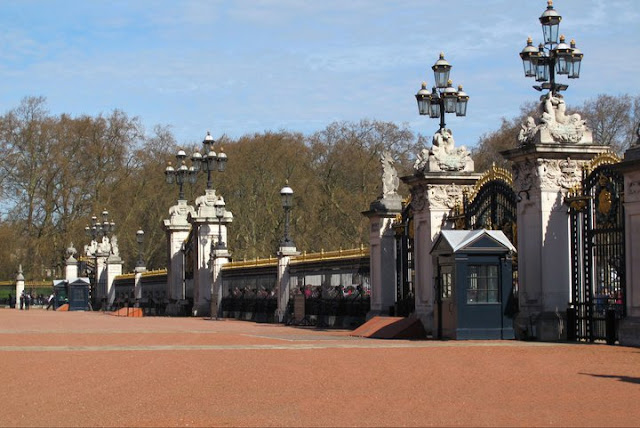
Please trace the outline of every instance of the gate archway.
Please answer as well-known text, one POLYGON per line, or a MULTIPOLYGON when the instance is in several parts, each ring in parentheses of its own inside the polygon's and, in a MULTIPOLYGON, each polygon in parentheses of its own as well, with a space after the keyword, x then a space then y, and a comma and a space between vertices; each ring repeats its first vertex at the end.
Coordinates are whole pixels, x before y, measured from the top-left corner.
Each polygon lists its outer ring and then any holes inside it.
POLYGON ((625 249, 624 210, 622 198, 624 190, 624 178, 613 166, 621 161, 614 153, 605 153, 596 157, 583 171, 583 177, 581 185, 570 192, 566 200, 570 208, 570 215, 572 250, 571 254, 572 266, 572 290, 570 306, 568 312, 568 339, 590 341, 604 340, 611 345, 617 341, 617 325, 619 320, 625 316, 626 291, 625 286, 625 249))

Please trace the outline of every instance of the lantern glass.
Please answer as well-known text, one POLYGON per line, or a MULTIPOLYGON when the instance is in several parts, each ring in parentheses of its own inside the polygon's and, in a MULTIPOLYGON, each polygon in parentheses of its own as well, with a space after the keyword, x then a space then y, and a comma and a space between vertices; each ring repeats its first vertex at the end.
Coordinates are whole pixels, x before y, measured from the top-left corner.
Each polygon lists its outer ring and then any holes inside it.
POLYGON ((280 193, 282 201, 282 206, 284 209, 288 209, 292 207, 293 195, 293 191, 290 186, 286 186, 281 189, 280 193))
POLYGON ((215 171, 217 162, 217 156, 215 152, 213 150, 209 150, 205 158, 206 162, 205 163, 206 167, 205 168, 205 172, 211 171, 215 171))
POLYGON ((225 170, 226 165, 227 161, 227 156, 221 149, 219 153, 218 154, 217 161, 218 171, 220 172, 224 172, 225 170))
POLYGON ((193 166, 191 166, 188 171, 188 180, 190 184, 195 184, 197 180, 197 172, 193 166))
POLYGON ((575 47, 575 43, 573 40, 571 44, 572 52, 569 68, 570 69, 568 78, 579 78, 580 72, 581 61, 583 57, 582 52, 575 47))
POLYGON ((535 77, 535 58, 538 54, 538 49, 533 46, 533 42, 530 36, 527 40, 527 44, 524 49, 520 52, 520 56, 523 62, 525 77, 535 77))
POLYGON ((197 151, 192 154, 191 158, 193 167, 196 172, 199 172, 200 170, 202 159, 202 155, 197 151))
POLYGON ((560 21, 559 17, 555 18, 550 18, 547 23, 542 25, 543 33, 544 40, 545 44, 557 44, 558 40, 559 25, 560 21))
POLYGON ((535 68, 533 65, 530 57, 524 57, 522 58, 525 77, 531 77, 535 76, 535 68))
POLYGON ((449 80, 450 71, 452 67, 444 57, 444 53, 440 53, 439 59, 432 67, 433 72, 434 70, 435 84, 437 88, 445 88, 449 80))
POLYGON ((536 64, 536 81, 541 82, 545 82, 549 80, 549 65, 546 57, 542 57, 544 58, 539 58, 536 64))
POLYGON ((225 204, 223 200, 219 199, 217 199, 214 205, 215 209, 215 213, 216 217, 220 220, 224 217, 225 208, 225 204))
POLYGON ((434 71, 435 83, 438 88, 445 88, 449 79, 450 71, 451 66, 434 66, 434 71))
POLYGON ((416 95, 419 110, 419 114, 422 115, 427 115, 429 114, 429 110, 430 104, 429 98, 425 97, 418 97, 418 95, 416 95))
POLYGON ((557 74, 561 75, 565 75, 569 74, 570 70, 570 64, 571 66, 570 57, 568 62, 567 58, 568 59, 564 54, 561 54, 557 56, 556 63, 556 70, 557 74))
POLYGON ((429 114, 430 118, 439 118, 441 114, 439 98, 438 99, 431 102, 430 107, 429 114))
POLYGON ((175 171, 173 167, 170 164, 166 167, 165 172, 165 177, 167 184, 172 184, 174 183, 175 175, 175 171))
POLYGON ((421 88, 415 96, 417 101, 420 115, 429 115, 429 107, 431 99, 431 95, 426 86, 426 82, 422 82, 421 88))
POLYGON ((573 58, 573 60, 571 63, 571 69, 568 77, 571 78, 579 78, 580 74, 581 58, 575 59, 577 58, 573 58))
POLYGON ((445 112, 448 113, 452 113, 456 112, 457 96, 455 93, 453 96, 445 96, 444 98, 444 102, 445 112))
POLYGON ((458 88, 458 93, 456 105, 456 116, 466 116, 467 103, 469 99, 469 97, 463 90, 461 84, 458 88))

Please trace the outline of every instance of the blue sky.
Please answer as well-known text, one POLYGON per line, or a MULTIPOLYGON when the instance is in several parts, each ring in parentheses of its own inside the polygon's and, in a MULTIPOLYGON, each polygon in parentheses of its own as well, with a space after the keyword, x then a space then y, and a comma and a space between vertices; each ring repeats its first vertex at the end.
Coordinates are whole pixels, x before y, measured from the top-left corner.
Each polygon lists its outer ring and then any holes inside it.
MULTIPOLYGON (((451 74, 455 86, 462 83, 470 98, 467 118, 447 114, 447 125, 452 128, 458 145, 474 146, 481 135, 499 128, 501 117, 514 117, 522 103, 537 99, 538 93, 530 88, 535 82, 524 77, 519 53, 531 35, 537 45, 543 37, 538 18, 546 7, 546 0, 321 0, 253 0, 249 1, 195 0, 56 1, 0 0, 0 114, 16 107, 24 96, 45 96, 51 114, 68 113, 72 115, 108 113, 117 108, 140 118, 149 132, 155 124, 170 125, 180 144, 200 142, 208 129, 215 138, 223 134, 235 137, 248 133, 282 129, 310 133, 338 120, 356 121, 365 118, 408 124, 413 131, 432 136, 439 122, 418 115, 414 96, 423 80, 433 84, 432 66, 441 50, 453 66, 451 74)), ((553 5, 563 17, 560 32, 575 40, 585 55, 580 79, 568 81, 567 103, 576 105, 600 93, 638 95, 640 89, 640 0, 556 0, 553 5)))

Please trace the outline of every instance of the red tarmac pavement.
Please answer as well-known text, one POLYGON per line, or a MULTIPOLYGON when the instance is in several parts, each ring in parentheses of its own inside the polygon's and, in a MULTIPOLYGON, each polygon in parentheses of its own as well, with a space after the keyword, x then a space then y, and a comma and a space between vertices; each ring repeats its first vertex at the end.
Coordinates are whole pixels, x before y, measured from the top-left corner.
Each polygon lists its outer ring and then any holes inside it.
POLYGON ((155 317, 135 318, 106 316, 100 313, 0 309, 0 426, 640 426, 640 349, 601 345, 552 344, 510 341, 422 341, 380 340, 350 337, 347 331, 325 331, 237 321, 155 317))

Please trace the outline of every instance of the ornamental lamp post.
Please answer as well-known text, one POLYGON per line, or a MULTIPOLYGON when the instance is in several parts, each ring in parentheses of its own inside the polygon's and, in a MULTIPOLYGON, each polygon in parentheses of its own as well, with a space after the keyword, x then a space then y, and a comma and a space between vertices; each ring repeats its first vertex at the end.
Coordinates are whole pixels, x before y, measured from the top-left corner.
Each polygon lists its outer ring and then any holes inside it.
POLYGON ((224 218, 225 210, 225 201, 220 197, 215 201, 214 205, 216 218, 218 219, 218 238, 217 249, 222 250, 226 249, 226 245, 222 239, 221 227, 222 219, 224 218))
POLYGON ((417 101, 420 115, 427 115, 431 118, 440 118, 440 130, 446 128, 445 117, 445 113, 456 113, 456 116, 466 116, 467 107, 469 95, 463 91, 462 85, 458 86, 457 90, 453 87, 453 83, 449 77, 452 66, 444 57, 444 53, 440 53, 439 58, 432 67, 434 74, 435 85, 430 92, 425 81, 421 88, 415 96, 417 101))
POLYGON ((143 258, 142 251, 142 249, 144 241, 144 231, 140 228, 136 233, 136 241, 138 245, 138 259, 136 267, 144 267, 145 265, 143 258))
POLYGON ((282 206, 284 210, 285 214, 284 231, 284 235, 283 239, 281 243, 281 247, 296 247, 292 239, 291 239, 289 230, 290 226, 290 212, 292 208, 293 204, 293 192, 292 188, 288 186, 288 180, 285 186, 280 191, 281 198, 282 202, 282 206))
MULTIPOLYGON (((91 239, 92 243, 97 241, 98 237, 108 237, 115 232, 116 223, 108 220, 109 214, 106 209, 101 213, 102 217, 102 221, 99 221, 97 216, 93 215, 91 218, 91 225, 85 227, 85 232, 91 239)), ((92 248, 90 245, 91 250, 86 254, 93 257, 93 281, 92 288, 90 292, 92 299, 97 297, 99 282, 98 261, 99 257, 104 257, 105 254, 100 253, 101 247, 97 246, 92 248)), ((106 296, 103 296, 103 308, 106 309, 106 296)))
POLYGON ((176 183, 179 187, 179 200, 185 200, 183 185, 187 182, 190 184, 195 184, 198 170, 196 166, 195 167, 196 161, 191 167, 187 167, 185 160, 187 156, 184 150, 180 149, 176 155, 178 167, 177 170, 173 168, 170 161, 165 170, 166 183, 171 184, 176 183))
POLYGON ((575 40, 571 40, 567 45, 564 35, 559 35, 559 25, 562 18, 553 7, 553 0, 548 0, 546 9, 539 19, 542 26, 544 42, 539 44, 537 50, 533 45, 532 37, 528 38, 526 46, 519 54, 523 62, 525 77, 534 77, 537 82, 543 83, 532 87, 539 91, 548 90, 554 95, 567 89, 569 85, 556 83, 556 75, 566 75, 571 79, 579 78, 583 54, 576 46, 575 40))

